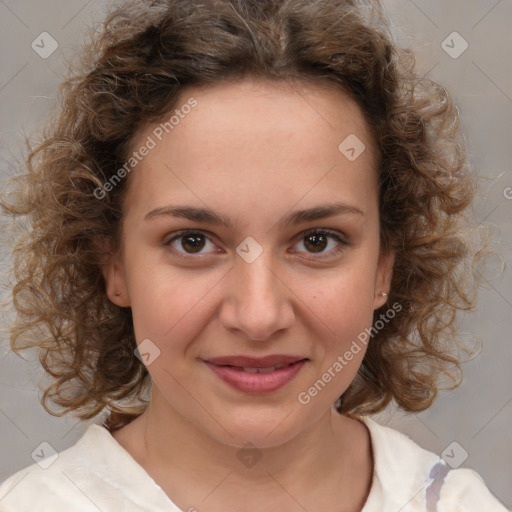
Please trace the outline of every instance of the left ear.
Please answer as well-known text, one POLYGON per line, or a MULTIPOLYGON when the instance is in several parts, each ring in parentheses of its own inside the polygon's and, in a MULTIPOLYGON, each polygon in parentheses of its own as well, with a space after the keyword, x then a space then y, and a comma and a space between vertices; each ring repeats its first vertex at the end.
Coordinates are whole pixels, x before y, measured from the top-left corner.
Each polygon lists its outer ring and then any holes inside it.
POLYGON ((386 303, 388 299, 387 295, 383 295, 382 293, 389 294, 393 272, 393 268, 395 259, 395 251, 390 249, 388 252, 381 251, 378 262, 375 282, 374 299, 374 310, 378 309, 386 303))

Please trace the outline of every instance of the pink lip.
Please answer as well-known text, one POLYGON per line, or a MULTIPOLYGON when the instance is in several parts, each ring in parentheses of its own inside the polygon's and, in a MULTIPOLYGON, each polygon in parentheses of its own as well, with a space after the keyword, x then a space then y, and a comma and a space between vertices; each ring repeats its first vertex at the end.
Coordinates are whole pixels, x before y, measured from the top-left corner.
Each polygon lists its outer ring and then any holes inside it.
MULTIPOLYGON (((248 373, 236 368, 229 366, 222 366, 209 361, 205 361, 208 367, 214 371, 222 380, 234 388, 240 391, 251 394, 257 394, 268 393, 279 389, 292 380, 306 362, 306 359, 299 360, 295 359, 289 366, 266 373, 248 373)), ((269 364, 265 363, 267 367, 274 366, 278 364, 287 364, 285 363, 279 363, 269 364)), ((258 367, 262 368, 266 366, 247 366, 244 367, 258 367)))

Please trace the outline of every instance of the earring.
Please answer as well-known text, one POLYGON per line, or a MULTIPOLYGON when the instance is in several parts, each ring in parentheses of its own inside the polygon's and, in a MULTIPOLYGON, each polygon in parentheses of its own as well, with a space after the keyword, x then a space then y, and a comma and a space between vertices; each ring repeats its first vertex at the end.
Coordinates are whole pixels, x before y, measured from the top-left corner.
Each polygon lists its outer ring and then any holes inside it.
POLYGON ((389 295, 387 293, 383 292, 381 292, 381 294, 383 297, 387 297, 389 295))

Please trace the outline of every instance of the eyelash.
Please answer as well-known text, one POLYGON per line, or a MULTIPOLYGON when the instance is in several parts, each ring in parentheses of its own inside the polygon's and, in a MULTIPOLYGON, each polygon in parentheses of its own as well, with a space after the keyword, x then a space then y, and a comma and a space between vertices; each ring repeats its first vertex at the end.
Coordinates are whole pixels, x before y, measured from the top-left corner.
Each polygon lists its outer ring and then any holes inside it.
MULTIPOLYGON (((323 235, 333 239, 340 244, 336 248, 326 253, 317 253, 321 256, 314 259, 322 259, 329 257, 337 256, 349 244, 338 232, 329 229, 313 228, 300 233, 298 243, 309 235, 314 234, 323 235)), ((164 242, 164 246, 170 246, 175 241, 188 235, 194 235, 199 234, 204 236, 209 240, 213 242, 207 235, 206 233, 200 230, 183 230, 174 234, 174 236, 168 240, 164 242)), ((193 254, 175 250, 181 257, 192 259, 197 259, 198 257, 205 256, 204 254, 194 255, 193 254)), ((312 255, 316 254, 314 253, 307 253, 312 255)))

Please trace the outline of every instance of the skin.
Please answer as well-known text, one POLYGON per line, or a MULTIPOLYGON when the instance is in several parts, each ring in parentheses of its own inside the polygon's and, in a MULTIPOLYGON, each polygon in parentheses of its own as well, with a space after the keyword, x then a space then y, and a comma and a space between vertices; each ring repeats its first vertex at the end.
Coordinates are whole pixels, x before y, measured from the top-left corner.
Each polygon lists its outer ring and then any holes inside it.
MULTIPOLYGON (((199 103, 139 164, 130 176, 123 208, 122 247, 113 253, 105 270, 108 297, 117 305, 132 308, 137 343, 149 338, 161 353, 148 367, 153 383, 151 404, 144 414, 113 435, 180 508, 207 511, 267 511, 269 507, 289 512, 303 510, 360 511, 372 482, 372 452, 368 430, 360 421, 337 414, 331 406, 353 381, 364 355, 364 348, 306 405, 298 403, 298 393, 308 390, 365 329, 372 325, 373 311, 385 304, 395 255, 380 253, 379 240, 377 157, 365 118, 357 104, 342 92, 317 84, 293 85, 246 79, 213 87, 185 89, 177 105, 183 105, 192 95, 199 103), (264 356, 270 354, 286 354, 310 358, 294 379, 279 390, 260 396, 246 394, 227 385, 204 364, 203 359, 228 355, 264 356), (172 205, 207 207, 232 221, 229 227, 160 214, 145 218, 148 212, 172 205), (292 212, 328 203, 343 203, 361 211, 285 226, 279 221, 292 212), (351 162, 337 148, 349 134, 355 134, 367 147, 357 159, 351 162), (261 256, 249 264, 235 250, 250 235, 262 248, 261 256), (333 229, 345 242, 328 237, 317 253, 305 229, 333 229), (252 468, 241 463, 237 455, 247 442, 257 447, 262 457, 252 468), (200 230, 202 246, 197 254, 175 234, 184 229, 200 230)), ((155 125, 144 128, 134 140, 133 149, 141 147, 155 125)))

